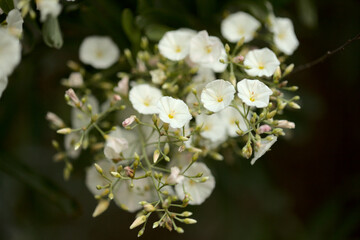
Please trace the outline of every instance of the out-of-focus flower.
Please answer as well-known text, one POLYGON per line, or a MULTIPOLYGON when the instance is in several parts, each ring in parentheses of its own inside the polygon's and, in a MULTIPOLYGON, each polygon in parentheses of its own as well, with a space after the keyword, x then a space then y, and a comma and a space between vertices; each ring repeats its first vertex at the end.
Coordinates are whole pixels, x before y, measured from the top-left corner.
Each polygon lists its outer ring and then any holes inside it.
POLYGON ((240 113, 234 108, 229 106, 230 107, 227 107, 219 113, 222 119, 222 123, 225 124, 227 130, 227 134, 231 137, 236 137, 238 136, 237 132, 239 128, 243 131, 247 131, 249 129, 248 128, 244 119, 240 113), (237 123, 238 121, 239 126, 238 128, 237 123))
POLYGON ((196 75, 192 78, 192 81, 196 83, 207 83, 216 79, 214 72, 209 68, 199 68, 196 75))
POLYGON ((19 38, 21 36, 23 29, 23 22, 24 22, 20 12, 18 9, 12 9, 8 14, 7 19, 6 17, 7 27, 8 31, 14 36, 19 38))
POLYGON ((170 127, 175 128, 180 128, 184 126, 190 121, 192 117, 189 111, 189 109, 185 102, 179 99, 175 99, 171 97, 165 96, 167 97, 162 97, 159 101, 157 105, 159 113, 159 117, 163 122, 168 123, 169 123, 170 127))
POLYGON ((167 58, 174 61, 178 61, 184 59, 189 53, 189 46, 190 40, 195 33, 194 31, 185 29, 178 29, 180 30, 169 31, 165 33, 165 34, 160 41, 158 47, 161 54, 162 55, 167 58))
POLYGON ((81 73, 77 72, 72 72, 69 77, 67 82, 68 86, 77 88, 78 87, 79 87, 83 86, 84 82, 83 79, 83 75, 82 77, 81 73))
POLYGON ((273 75, 276 69, 280 64, 280 63, 276 56, 274 52, 267 48, 263 48, 261 49, 257 49, 249 51, 245 57, 244 63, 245 67, 249 68, 250 69, 245 69, 246 73, 250 75, 251 76, 264 76, 269 77, 273 75))
POLYGON ((295 34, 293 24, 291 20, 287 18, 275 18, 275 19, 271 28, 274 34, 274 42, 277 48, 281 51, 288 55, 291 55, 297 48, 299 44, 299 42, 295 34))
POLYGON ((10 75, 13 71, 14 69, 19 63, 21 59, 21 46, 19 40, 15 37, 10 34, 7 30, 3 29, 0 28, 0 50, 1 48, 0 55, 0 78, 6 77, 10 75))
POLYGON ((98 69, 105 69, 109 67, 115 63, 119 58, 120 52, 118 48, 111 38, 106 36, 92 36, 85 38, 80 47, 79 55, 80 59, 83 63, 88 64, 98 69))
POLYGON ((6 78, 5 76, 3 77, 0 76, 0 97, 1 97, 3 92, 7 86, 8 82, 7 76, 6 78))
POLYGON ((206 30, 202 31, 201 31, 191 39, 190 44, 190 59, 195 63, 201 64, 212 63, 219 60, 221 54, 221 50, 223 45, 219 39, 219 38, 213 36, 209 36, 206 30))
POLYGON ((166 182, 168 184, 173 185, 181 183, 184 179, 184 176, 180 175, 180 169, 177 167, 171 167, 171 174, 167 177, 166 182))
POLYGON ((178 195, 179 199, 184 199, 185 194, 190 194, 190 199, 189 204, 194 205, 199 205, 203 203, 211 194, 215 186, 215 180, 209 168, 203 163, 199 163, 195 162, 186 172, 186 175, 190 176, 194 176, 199 173, 203 173, 202 177, 209 178, 205 182, 197 181, 190 178, 185 178, 181 184, 177 184, 175 187, 176 194, 178 195))
POLYGON ((244 37, 244 41, 247 42, 251 41, 253 38, 257 29, 261 26, 260 22, 253 17, 247 13, 243 12, 236 12, 238 13, 231 14, 221 22, 221 32, 224 37, 229 41, 235 43, 240 40, 244 37))
POLYGON ((255 147, 255 151, 253 159, 251 161, 251 165, 253 165, 256 161, 258 159, 264 155, 277 140, 277 137, 273 135, 271 135, 263 139, 261 139, 260 143, 260 147, 256 148, 255 147))
POLYGON ((159 85, 163 83, 166 79, 166 76, 164 71, 160 69, 158 69, 150 71, 150 73, 152 80, 153 83, 159 85))
POLYGON ((117 87, 114 88, 114 91, 124 96, 127 96, 129 91, 129 78, 130 77, 126 76, 122 78, 118 83, 117 87))
POLYGON ((262 108, 267 106, 269 103, 269 99, 272 94, 273 94, 272 90, 259 80, 255 80, 243 79, 243 80, 237 83, 238 96, 246 105, 250 106, 254 106, 258 108, 262 108))
POLYGON ((58 0, 36 0, 37 9, 40 11, 41 16, 40 20, 42 21, 40 22, 45 22, 45 21, 49 15, 55 18, 59 15, 62 9, 62 7, 58 0))
POLYGON ((205 138, 210 140, 213 142, 225 141, 226 139, 226 128, 225 124, 222 124, 222 120, 220 114, 218 113, 214 113, 216 114, 209 115, 201 114, 196 117, 196 122, 197 126, 202 126, 201 132, 200 135, 205 138))
POLYGON ((133 106, 135 110, 136 110, 140 113, 145 114, 153 114, 158 113, 158 111, 157 104, 162 96, 162 94, 160 90, 147 84, 142 84, 136 86, 131 89, 129 95, 129 99, 133 106))
POLYGON ((46 120, 47 120, 56 127, 59 128, 64 128, 66 126, 62 119, 55 114, 56 113, 48 112, 46 115, 46 120))
POLYGON ((211 82, 207 84, 201 94, 201 100, 204 105, 204 107, 210 111, 217 112, 223 109, 228 106, 234 98, 234 96, 235 92, 236 92, 234 87, 230 82, 220 79, 211 82))
POLYGON ((105 146, 104 149, 104 155, 109 159, 118 159, 120 158, 120 154, 121 152, 129 147, 128 142, 125 138, 119 137, 115 137, 110 134, 106 140, 105 146))
MULTIPOLYGON (((94 195, 98 195, 102 192, 99 190, 95 187, 98 185, 104 186, 108 184, 108 181, 100 175, 94 165, 90 165, 86 170, 86 176, 85 181, 86 185, 91 193, 94 195)), ((116 170, 116 166, 106 159, 104 159, 97 162, 96 163, 103 169, 103 173, 107 178, 111 179, 113 178, 110 173, 110 171, 114 171, 116 170)))

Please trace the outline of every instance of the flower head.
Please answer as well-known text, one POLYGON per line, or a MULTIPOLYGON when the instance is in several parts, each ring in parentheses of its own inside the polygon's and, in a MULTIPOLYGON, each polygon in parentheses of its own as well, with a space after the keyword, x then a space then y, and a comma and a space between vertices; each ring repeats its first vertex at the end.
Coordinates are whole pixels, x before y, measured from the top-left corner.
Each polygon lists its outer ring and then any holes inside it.
POLYGON ((186 172, 187 175, 194 176, 199 173, 203 173, 202 177, 206 177, 208 178, 205 182, 199 181, 189 178, 185 178, 182 184, 177 184, 175 187, 176 194, 178 195, 179 199, 184 199, 185 195, 188 194, 190 195, 190 199, 189 204, 194 205, 199 205, 203 203, 211 194, 215 186, 215 180, 209 168, 203 163, 194 162, 186 172))
POLYGON ((269 103, 269 99, 272 94, 273 94, 272 90, 259 80, 255 80, 243 79, 243 80, 237 83, 238 95, 238 96, 246 105, 250 106, 254 106, 258 108, 262 108, 267 106, 269 103))
POLYGON ((234 98, 235 90, 234 86, 229 82, 221 79, 219 79, 211 82, 207 84, 201 94, 201 100, 204 105, 204 107, 210 111, 217 112, 223 109, 228 106, 234 98))
POLYGON ((211 140, 212 142, 216 142, 225 141, 226 139, 226 128, 225 124, 221 124, 222 122, 221 116, 219 112, 214 114, 210 115, 201 114, 196 117, 196 122, 197 126, 202 126, 200 135, 204 138, 211 140))
POLYGON ((257 29, 261 26, 260 22, 253 17, 247 13, 243 12, 236 12, 238 13, 231 14, 221 22, 221 32, 224 37, 229 41, 235 43, 241 39, 243 37, 245 42, 248 42, 252 40, 257 29))
POLYGON ((159 116, 162 121, 170 124, 170 127, 175 128, 180 128, 184 126, 190 121, 192 117, 189 111, 189 109, 185 102, 179 99, 175 99, 171 97, 166 96, 161 98, 157 105, 159 113, 159 116))
POLYGON ((295 51, 299 44, 299 42, 295 34, 293 24, 291 20, 287 18, 275 18, 272 28, 272 29, 274 33, 274 42, 277 48, 281 51, 288 55, 291 55, 295 51))
POLYGON ((160 41, 158 46, 161 54, 162 55, 167 58, 174 61, 178 61, 184 59, 189 53, 189 46, 190 40, 193 35, 195 35, 195 32, 191 30, 183 29, 178 29, 180 30, 170 31, 166 32, 165 34, 160 41))
POLYGON ((49 15, 55 18, 60 14, 62 7, 58 0, 36 0, 37 9, 40 11, 41 16, 40 20, 42 21, 40 22, 45 22, 45 21, 49 15))
POLYGON ((273 75, 276 69, 280 64, 280 63, 276 56, 274 52, 267 48, 264 48, 260 49, 256 49, 248 52, 246 56, 245 55, 244 65, 250 69, 245 69, 246 73, 250 75, 251 76, 264 76, 268 77, 273 75))
POLYGON ((150 71, 150 73, 152 80, 153 83, 156 84, 160 85, 161 84, 166 80, 166 76, 164 71, 160 69, 158 69, 150 71))
POLYGON ((112 40, 111 38, 104 36, 91 36, 86 38, 85 38, 80 47, 79 55, 80 59, 83 63, 88 64, 95 68, 100 69, 106 69, 112 65, 118 60, 120 53, 118 48, 112 40))
POLYGON ((0 28, 0 78, 6 77, 10 75, 13 71, 15 67, 19 64, 21 57, 21 46, 19 40, 15 37, 10 34, 7 30, 0 28))
POLYGON ((195 63, 203 64, 208 63, 214 63, 214 62, 219 60, 221 53, 222 46, 223 46, 221 42, 217 37, 209 36, 206 30, 203 31, 201 31, 191 39, 190 44, 190 59, 195 63))
POLYGON ((135 109, 136 110, 140 113, 145 114, 153 114, 158 113, 158 111, 157 104, 162 96, 162 94, 160 90, 147 84, 142 84, 134 87, 130 90, 129 95, 129 99, 135 109))
POLYGON ((256 161, 258 159, 264 155, 277 140, 277 137, 273 135, 271 135, 263 139, 261 139, 260 143, 260 147, 258 147, 255 151, 253 159, 251 161, 251 165, 253 165, 256 161))

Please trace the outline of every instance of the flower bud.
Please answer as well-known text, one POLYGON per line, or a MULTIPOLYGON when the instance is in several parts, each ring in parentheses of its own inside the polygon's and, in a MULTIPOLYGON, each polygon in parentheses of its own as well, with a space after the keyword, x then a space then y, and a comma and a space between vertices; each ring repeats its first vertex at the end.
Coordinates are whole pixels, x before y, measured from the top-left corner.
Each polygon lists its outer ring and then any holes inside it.
POLYGON ((278 120, 278 122, 277 127, 290 129, 294 129, 295 128, 295 124, 294 122, 290 122, 286 120, 278 120))
POLYGON ((176 229, 175 230, 179 233, 181 234, 185 232, 184 231, 181 227, 176 227, 176 229))
POLYGON ((148 212, 152 212, 156 211, 156 208, 151 204, 148 203, 144 205, 144 210, 148 212))
POLYGON ((291 108, 296 109, 300 109, 301 108, 299 104, 298 106, 298 104, 294 102, 291 102, 288 104, 291 108))
POLYGON ((222 155, 216 152, 210 152, 210 156, 214 159, 220 161, 222 161, 224 158, 222 155))
POLYGON ((126 75, 118 82, 117 87, 114 88, 114 91, 122 95, 126 96, 128 95, 129 87, 129 77, 126 75))
POLYGON ((158 160, 160 155, 160 153, 159 149, 156 149, 153 154, 153 161, 155 164, 158 160))
POLYGON ((225 50, 228 55, 230 51, 230 47, 226 42, 225 46, 225 50))
POLYGON ((62 119, 60 118, 55 114, 51 112, 48 112, 46 115, 46 120, 47 120, 57 128, 64 128, 66 126, 62 119))
POLYGON ((136 117, 135 115, 131 115, 131 116, 127 118, 122 122, 122 126, 125 127, 129 126, 130 125, 135 121, 136 117))
POLYGON ((294 67, 294 64, 289 64, 291 65, 287 66, 284 72, 283 76, 285 76, 289 74, 293 71, 294 67))
POLYGON ((266 115, 267 119, 271 119, 272 118, 276 115, 277 112, 278 111, 274 110, 272 111, 266 114, 268 115, 267 116, 266 115))
POLYGON ((65 92, 65 96, 71 100, 75 106, 81 107, 82 106, 82 102, 80 102, 80 101, 76 94, 72 88, 69 89, 65 92))
POLYGON ((122 176, 117 172, 111 172, 111 175, 116 178, 120 178, 122 176))
POLYGON ((157 221, 158 222, 154 222, 152 228, 154 229, 158 227, 159 226, 159 222, 157 221))
POLYGON ((272 128, 268 125, 266 123, 265 125, 261 125, 257 130, 257 133, 260 134, 271 131, 272 128))
POLYGON ((141 225, 145 222, 146 222, 147 219, 145 215, 140 215, 142 216, 137 217, 133 223, 131 224, 130 229, 133 229, 141 225))
POLYGON ((184 212, 180 214, 180 216, 187 217, 191 216, 192 214, 192 212, 186 211, 184 211, 184 212))
POLYGON ((278 66, 275 71, 275 72, 273 76, 274 83, 278 83, 280 78, 281 78, 281 70, 279 66, 278 66))
POLYGON ((73 131, 72 130, 71 128, 64 128, 57 130, 57 133, 60 134, 69 134, 73 131))
POLYGON ((103 169, 100 167, 101 166, 96 163, 94 163, 94 165, 96 169, 98 172, 98 173, 103 174, 103 169))
POLYGON ((134 170, 128 166, 127 165, 124 169, 127 176, 131 178, 135 177, 134 176, 134 170))
POLYGON ((182 221, 186 224, 194 224, 198 222, 194 219, 188 218, 186 218, 182 221))
POLYGON ((103 213, 105 211, 106 211, 109 205, 109 201, 107 200, 101 199, 95 209, 92 215, 92 217, 96 217, 103 213))

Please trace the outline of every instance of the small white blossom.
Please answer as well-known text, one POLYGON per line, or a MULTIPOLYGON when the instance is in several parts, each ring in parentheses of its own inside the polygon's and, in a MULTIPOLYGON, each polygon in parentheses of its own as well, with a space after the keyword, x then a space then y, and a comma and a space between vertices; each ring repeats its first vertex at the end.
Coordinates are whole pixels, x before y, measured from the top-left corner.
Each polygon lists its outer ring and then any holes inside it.
POLYGON ((246 73, 250 75, 251 76, 264 76, 269 77, 273 75, 276 69, 280 64, 280 63, 276 56, 274 52, 267 48, 263 48, 261 49, 257 49, 249 51, 245 57, 244 63, 245 67, 247 67, 250 69, 245 69, 246 73))
POLYGON ((217 112, 221 110, 230 105, 231 101, 234 99, 235 89, 233 85, 230 82, 222 80, 223 79, 218 79, 207 84, 201 94, 201 100, 204 105, 204 107, 210 111, 217 112))
POLYGON ((221 59, 225 61, 226 61, 227 57, 227 55, 224 46, 222 46, 221 52, 220 56, 218 60, 212 63, 209 63, 201 64, 201 67, 208 68, 209 68, 215 72, 217 73, 221 73, 225 71, 228 65, 229 64, 220 62, 220 58, 221 59))
POLYGON ((108 137, 106 140, 105 146, 104 149, 104 155, 109 159, 119 159, 120 157, 120 153, 129 148, 129 144, 127 140, 125 138, 121 137, 120 138, 118 133, 116 133, 112 132, 108 137))
POLYGON ((259 80, 254 80, 244 79, 237 83, 238 96, 246 105, 250 106, 254 106, 258 108, 262 108, 267 106, 269 103, 269 99, 272 94, 273 94, 272 90, 259 80))
POLYGON ((186 171, 186 175, 193 176, 197 175, 199 173, 203 173, 203 177, 208 177, 207 181, 201 182, 194 180, 190 178, 185 178, 182 184, 177 184, 175 187, 176 194, 178 195, 179 199, 183 199, 187 193, 190 194, 190 198, 189 205, 199 205, 203 203, 211 194, 215 186, 215 180, 209 168, 203 163, 196 162, 186 171))
POLYGON ((272 29, 274 33, 274 42, 277 48, 281 51, 288 55, 291 55, 295 51, 299 44, 299 42, 295 34, 293 24, 291 20, 287 18, 275 18, 274 23, 273 21, 272 29))
POLYGON ((190 59, 195 63, 201 64, 210 63, 214 63, 214 62, 219 60, 221 53, 222 46, 223 46, 221 42, 217 37, 209 36, 207 32, 208 31, 202 30, 204 31, 201 31, 191 39, 190 44, 190 59))
POLYGON ((7 30, 3 29, 0 28, 0 78, 9 76, 13 71, 15 67, 19 64, 21 57, 21 46, 19 40, 15 37, 10 34, 7 30))
MULTIPOLYGON (((238 136, 237 132, 239 129, 236 123, 237 120, 239 122, 239 126, 242 131, 246 131, 249 129, 248 128, 244 119, 240 113, 234 108, 229 106, 220 112, 220 115, 222 119, 222 123, 225 124, 227 130, 227 134, 231 137, 236 137, 238 136)), ((244 114, 242 110, 241 112, 244 114)), ((247 117, 250 117, 250 113, 249 116, 247 117)))
POLYGON ((8 31, 14 36, 16 37, 20 37, 22 33, 23 29, 23 22, 24 22, 20 12, 18 9, 12 9, 8 14, 7 19, 6 17, 7 27, 8 31))
POLYGON ((59 15, 62 9, 62 7, 58 0, 36 0, 37 9, 40 11, 41 16, 40 20, 42 21, 40 22, 45 22, 45 21, 49 15, 55 18, 59 15))
POLYGON ((166 76, 164 71, 160 69, 158 69, 150 71, 150 73, 152 80, 153 83, 156 84, 160 85, 161 84, 166 80, 166 76))
POLYGON ((244 12, 236 12, 238 13, 231 14, 221 22, 221 32, 224 37, 229 41, 233 43, 235 43, 240 40, 244 37, 244 41, 247 42, 251 41, 253 38, 257 29, 261 26, 260 22, 253 17, 249 14, 244 12))
POLYGON ((180 175, 180 169, 177 167, 171 167, 171 174, 167 177, 166 182, 168 184, 173 185, 181 183, 184 179, 184 176, 180 175))
POLYGON ((255 151, 253 159, 251 161, 251 165, 253 165, 256 161, 258 159, 264 155, 277 140, 277 137, 273 135, 271 135, 263 139, 261 139, 260 146, 257 150, 255 147, 255 151))
POLYGON ((196 117, 196 122, 197 126, 202 126, 202 128, 200 134, 202 137, 210 140, 213 142, 222 142, 226 140, 226 136, 227 132, 225 124, 222 124, 222 121, 220 113, 216 113, 211 115, 201 114, 196 117))
POLYGON ((153 114, 158 113, 158 111, 157 104, 162 96, 162 94, 160 90, 147 84, 142 84, 134 87, 130 90, 129 95, 129 99, 133 106, 135 110, 136 110, 140 113, 145 114, 153 114))
POLYGON ((8 78, 4 76, 5 77, 1 77, 0 75, 0 97, 1 97, 3 92, 7 86, 8 82, 8 78))
MULTIPOLYGON (((156 200, 156 193, 151 183, 147 177, 143 179, 138 179, 135 181, 133 181, 133 187, 130 186, 130 180, 121 180, 115 185, 113 190, 115 203, 121 208, 130 212, 134 212, 144 207, 138 203, 142 201, 152 202, 156 200)), ((135 176, 143 176, 145 172, 137 171, 135 176)))
POLYGON ((186 125, 192 118, 191 113, 190 115, 189 109, 185 102, 179 99, 175 99, 171 97, 165 96, 167 97, 162 97, 159 101, 157 105, 159 113, 159 117, 163 122, 168 123, 169 123, 170 127, 175 128, 180 128, 186 125))
POLYGON ((158 49, 159 47, 160 54, 169 59, 174 61, 178 61, 184 59, 189 53, 189 46, 190 40, 195 33, 191 30, 190 31, 185 29, 178 29, 180 30, 169 31, 165 33, 165 34, 159 42, 158 49))
POLYGON ((118 48, 115 44, 110 37, 102 36, 91 36, 84 39, 80 47, 79 54, 80 59, 83 63, 88 64, 95 68, 100 69, 105 69, 113 65, 119 58, 120 53, 118 48))

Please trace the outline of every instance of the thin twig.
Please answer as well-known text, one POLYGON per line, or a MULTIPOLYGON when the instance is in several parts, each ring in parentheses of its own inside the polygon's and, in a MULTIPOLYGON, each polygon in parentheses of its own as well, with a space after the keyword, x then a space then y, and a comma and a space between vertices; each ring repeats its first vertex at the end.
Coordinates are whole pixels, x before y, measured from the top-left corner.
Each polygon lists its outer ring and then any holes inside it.
POLYGON ((356 36, 350 39, 349 39, 343 44, 339 47, 331 51, 328 51, 322 56, 313 61, 303 65, 301 65, 295 68, 291 73, 291 74, 294 73, 307 69, 316 65, 322 62, 329 57, 334 54, 340 51, 344 50, 345 47, 353 42, 357 40, 360 40, 360 34, 359 32, 356 36))

